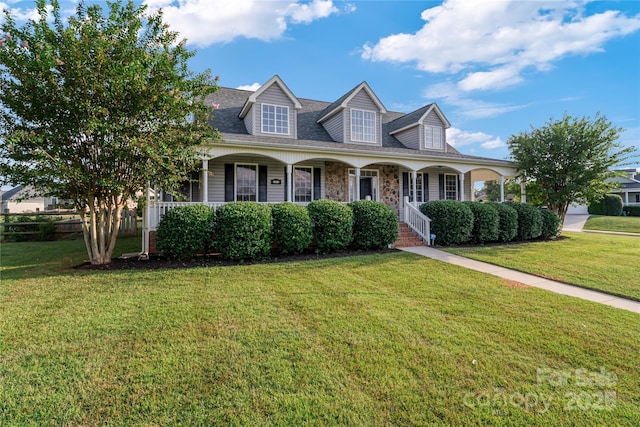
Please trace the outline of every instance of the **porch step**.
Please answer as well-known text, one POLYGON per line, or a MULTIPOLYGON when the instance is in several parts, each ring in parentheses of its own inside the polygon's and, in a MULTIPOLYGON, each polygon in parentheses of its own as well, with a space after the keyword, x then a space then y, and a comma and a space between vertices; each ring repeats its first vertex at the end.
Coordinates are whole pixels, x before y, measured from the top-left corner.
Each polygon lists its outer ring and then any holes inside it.
POLYGON ((426 244, 413 232, 409 229, 408 225, 404 223, 399 223, 399 236, 393 246, 394 248, 407 247, 421 246, 426 244))

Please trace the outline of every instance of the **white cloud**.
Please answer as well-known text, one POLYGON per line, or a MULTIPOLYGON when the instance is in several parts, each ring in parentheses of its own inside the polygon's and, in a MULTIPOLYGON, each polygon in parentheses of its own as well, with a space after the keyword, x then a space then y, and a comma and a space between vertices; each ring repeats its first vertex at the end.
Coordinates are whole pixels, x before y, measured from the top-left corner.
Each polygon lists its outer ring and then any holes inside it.
POLYGON ((427 99, 439 99, 457 108, 456 113, 460 116, 467 119, 480 119, 496 117, 505 113, 519 110, 527 106, 525 105, 514 105, 494 103, 487 102, 471 98, 455 84, 450 82, 436 83, 428 88, 424 94, 427 99))
POLYGON ((465 146, 481 144, 481 147, 488 149, 492 149, 504 147, 506 144, 498 137, 494 138, 493 136, 480 132, 473 132, 465 131, 452 127, 447 130, 447 142, 457 148, 465 146))
POLYGON ((611 39, 624 36, 640 29, 640 15, 629 17, 612 10, 586 16, 584 8, 586 0, 566 1, 560 2, 551 0, 535 1, 504 0, 496 1, 457 0, 446 0, 441 5, 424 10, 421 16, 426 24, 414 34, 403 33, 391 35, 381 39, 375 44, 366 44, 362 53, 362 58, 374 61, 405 62, 414 63, 418 69, 433 73, 462 74, 458 87, 464 91, 492 89, 514 85, 521 82, 523 70, 533 68, 543 71, 553 68, 553 63, 569 55, 582 55, 603 50, 604 43, 611 39))
MULTIPOLYGON (((8 3, 4 2, 0 2, 0 22, 4 22, 4 11, 8 10, 15 21, 19 22, 31 20, 40 20, 40 15, 37 8, 34 7, 27 9, 15 7, 11 7, 11 4, 16 2, 9 1, 8 3)), ((48 14, 48 21, 53 21, 53 18, 51 14, 53 8, 50 4, 45 6, 48 14)))
POLYGON ((187 39, 189 43, 202 47, 221 42, 229 42, 238 37, 257 39, 267 41, 279 38, 284 34, 290 24, 308 23, 339 12, 331 0, 314 0, 310 3, 298 1, 250 0, 231 1, 227 0, 144 0, 151 12, 162 8, 164 20, 170 24, 172 30, 180 32, 180 37, 187 39))
POLYGON ((252 83, 254 84, 248 85, 242 85, 237 87, 237 89, 243 90, 254 91, 254 92, 260 88, 261 86, 261 84, 257 82, 252 83))

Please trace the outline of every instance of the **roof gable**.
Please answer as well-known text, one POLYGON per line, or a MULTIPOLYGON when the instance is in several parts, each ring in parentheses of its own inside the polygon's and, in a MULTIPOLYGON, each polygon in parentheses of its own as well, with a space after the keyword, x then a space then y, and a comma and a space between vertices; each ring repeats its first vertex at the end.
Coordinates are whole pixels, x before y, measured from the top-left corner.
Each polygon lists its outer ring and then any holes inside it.
POLYGON ((322 116, 317 123, 321 123, 332 116, 338 111, 345 109, 353 98, 362 91, 365 91, 368 96, 376 106, 381 114, 386 114, 387 110, 379 99, 372 90, 368 84, 364 81, 352 89, 333 103, 328 106, 323 112, 322 116))
POLYGON ((267 90, 274 84, 278 86, 283 92, 291 101, 296 109, 301 110, 302 106, 300 102, 282 80, 278 75, 274 75, 258 89, 250 95, 240 112, 239 117, 244 118, 251 108, 256 102, 257 98, 267 90))
POLYGON ((392 135, 406 130, 416 126, 424 124, 424 121, 433 111, 444 124, 444 128, 447 129, 451 127, 450 123, 446 118, 436 103, 432 103, 396 119, 389 124, 389 133, 392 135))

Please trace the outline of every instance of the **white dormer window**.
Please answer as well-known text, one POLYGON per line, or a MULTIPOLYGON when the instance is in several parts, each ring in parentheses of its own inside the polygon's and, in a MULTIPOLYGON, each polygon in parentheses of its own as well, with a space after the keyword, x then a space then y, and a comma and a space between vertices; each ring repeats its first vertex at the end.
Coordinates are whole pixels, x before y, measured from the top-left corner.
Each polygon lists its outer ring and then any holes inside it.
POLYGON ((425 147, 423 148, 430 149, 436 149, 440 150, 443 149, 442 127, 430 126, 426 125, 425 128, 425 147))
POLYGON ((285 106, 272 105, 268 104, 262 104, 262 133, 269 133, 287 135, 289 134, 289 108, 285 106))
POLYGON ((376 112, 353 109, 351 111, 351 141, 376 143, 376 112))

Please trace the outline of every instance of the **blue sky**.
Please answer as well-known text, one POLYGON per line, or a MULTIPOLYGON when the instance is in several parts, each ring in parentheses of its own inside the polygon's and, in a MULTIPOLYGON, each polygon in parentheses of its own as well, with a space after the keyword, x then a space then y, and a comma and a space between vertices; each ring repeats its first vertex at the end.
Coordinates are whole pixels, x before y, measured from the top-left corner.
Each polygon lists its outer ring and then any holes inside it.
MULTIPOLYGON (((619 141, 640 150, 640 0, 603 1, 450 0, 442 1, 333 1, 329 0, 283 1, 237 0, 145 0, 150 9, 162 8, 165 20, 184 37, 197 52, 190 65, 195 72, 211 69, 212 74, 220 76, 220 85, 228 87, 256 87, 277 73, 299 98, 333 101, 361 82, 366 80, 388 110, 409 112, 436 101, 453 126, 448 132, 448 141, 463 153, 503 159, 509 156, 506 142, 511 135, 544 125, 550 118, 561 118, 563 114, 594 117, 599 111, 615 125, 626 129, 619 141)), ((33 2, 0 0, 0 8, 10 8, 21 18, 29 16, 33 2)), ((62 7, 73 10, 75 2, 60 0, 62 7)), ((634 166, 640 167, 640 159, 635 159, 634 166)))

